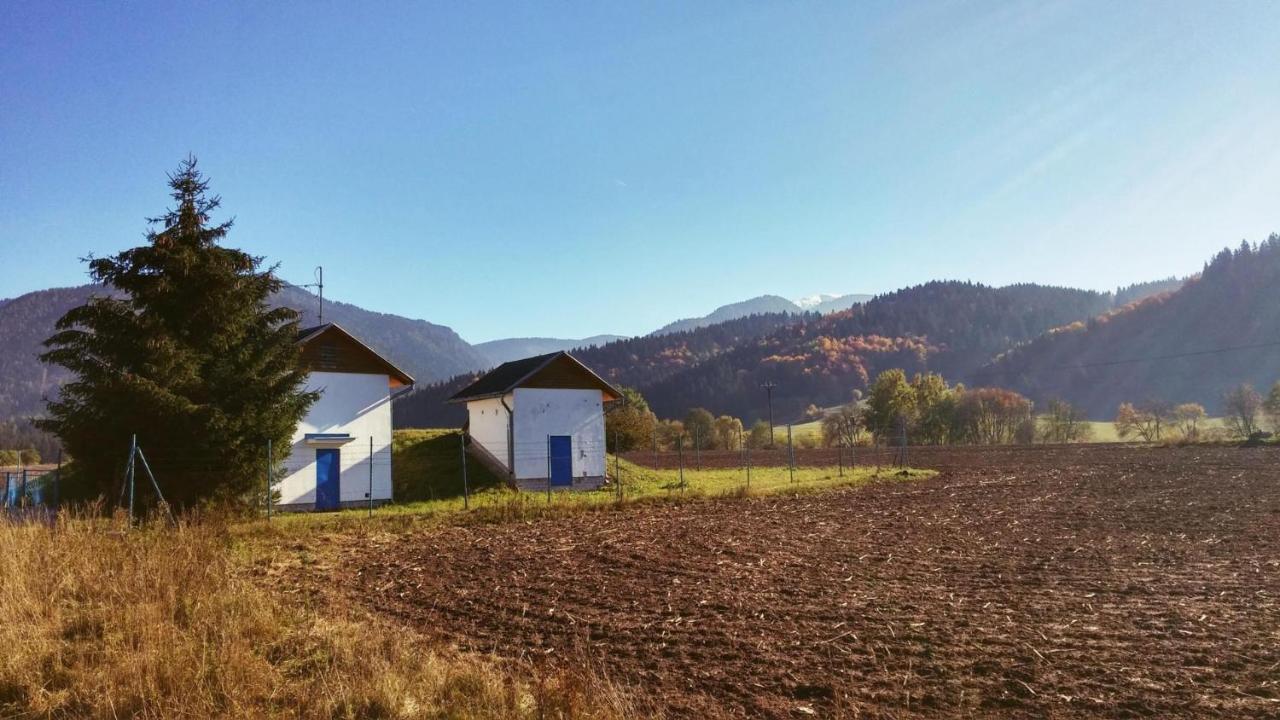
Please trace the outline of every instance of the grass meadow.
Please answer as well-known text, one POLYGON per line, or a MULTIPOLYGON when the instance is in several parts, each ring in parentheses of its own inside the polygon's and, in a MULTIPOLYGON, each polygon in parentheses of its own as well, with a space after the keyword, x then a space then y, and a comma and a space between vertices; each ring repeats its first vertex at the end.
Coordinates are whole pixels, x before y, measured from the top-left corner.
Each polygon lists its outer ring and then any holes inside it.
POLYGON ((324 611, 273 591, 270 578, 254 578, 246 558, 265 551, 245 548, 227 523, 211 518, 130 529, 121 521, 69 518, 64 514, 54 525, 0 522, 0 603, 6 613, 0 629, 0 717, 11 718, 622 718, 632 714, 605 681, 583 675, 532 676, 503 666, 488 657, 456 653, 367 616, 353 616, 327 605, 324 611))

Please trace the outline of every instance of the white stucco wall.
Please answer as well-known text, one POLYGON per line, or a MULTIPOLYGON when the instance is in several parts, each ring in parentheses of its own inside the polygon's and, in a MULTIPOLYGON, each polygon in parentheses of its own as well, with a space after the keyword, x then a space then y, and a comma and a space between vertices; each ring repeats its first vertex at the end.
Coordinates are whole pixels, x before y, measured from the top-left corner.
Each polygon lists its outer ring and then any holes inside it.
MULTIPOLYGON (((499 398, 490 398, 468 402, 467 406, 469 422, 468 432, 472 440, 483 446, 503 467, 508 469, 508 421, 507 412, 499 398)), ((513 403, 512 397, 509 393, 505 398, 508 405, 513 403)))
POLYGON ((573 477, 602 477, 605 472, 605 436, 602 393, 598 390, 516 388, 514 392, 514 415, 516 479, 547 478, 547 435, 568 435, 573 437, 573 477))
POLYGON ((321 391, 321 395, 297 429, 277 487, 280 505, 314 504, 316 487, 315 448, 306 444, 303 439, 307 433, 348 433, 356 439, 337 448, 340 453, 340 500, 345 503, 367 501, 370 479, 370 438, 373 438, 373 500, 392 499, 392 466, 391 459, 392 418, 388 375, 323 372, 314 372, 307 378, 306 389, 321 391))

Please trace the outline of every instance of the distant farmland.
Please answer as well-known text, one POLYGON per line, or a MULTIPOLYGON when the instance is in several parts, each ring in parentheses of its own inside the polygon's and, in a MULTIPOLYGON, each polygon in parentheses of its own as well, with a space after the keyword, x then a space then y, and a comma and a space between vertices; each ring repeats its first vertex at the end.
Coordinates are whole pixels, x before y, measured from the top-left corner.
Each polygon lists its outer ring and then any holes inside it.
MULTIPOLYGON (((1135 438, 1122 439, 1117 434, 1113 423, 1109 421, 1087 421, 1092 433, 1089 442, 1103 443, 1136 442, 1135 438)), ((792 425, 793 441, 801 442, 803 437, 811 442, 821 443, 822 434, 821 419, 792 425)), ((1226 432, 1224 418, 1212 417, 1203 421, 1201 425, 1202 431, 1210 434, 1226 432)), ((775 442, 785 444, 787 436, 786 425, 777 425, 775 429, 775 442)), ((1171 432, 1167 440, 1175 440, 1171 432)))

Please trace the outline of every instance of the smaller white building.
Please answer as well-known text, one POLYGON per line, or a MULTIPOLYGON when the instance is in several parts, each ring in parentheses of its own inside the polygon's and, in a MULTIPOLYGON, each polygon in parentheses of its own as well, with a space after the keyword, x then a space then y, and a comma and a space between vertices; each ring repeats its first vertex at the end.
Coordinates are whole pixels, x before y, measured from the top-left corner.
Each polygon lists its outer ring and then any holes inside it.
POLYGON ((465 429, 470 453, 521 489, 589 489, 603 484, 606 472, 604 405, 621 398, 619 391, 565 351, 503 363, 451 397, 449 403, 466 403, 468 418, 465 429))
POLYGON ((300 331, 297 342, 301 345, 303 362, 309 373, 305 388, 320 392, 320 396, 296 430, 276 488, 279 508, 286 510, 333 510, 389 502, 392 498, 392 397, 413 387, 412 378, 336 324, 329 323, 300 331))

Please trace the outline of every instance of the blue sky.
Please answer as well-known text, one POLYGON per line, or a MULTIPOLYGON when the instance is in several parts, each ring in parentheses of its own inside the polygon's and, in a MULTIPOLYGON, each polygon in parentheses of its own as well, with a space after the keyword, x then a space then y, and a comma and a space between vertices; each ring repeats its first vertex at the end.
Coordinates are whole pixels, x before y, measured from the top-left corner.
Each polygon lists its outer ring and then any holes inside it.
POLYGON ((0 15, 0 297, 85 281, 82 255, 107 254, 134 244, 167 202, 163 177, 188 151, 197 155, 236 224, 228 242, 278 262, 284 278, 303 283, 323 264, 329 297, 451 326, 471 342, 509 336, 647 332, 673 319, 763 293, 880 292, 941 277, 997 284, 1025 281, 1102 288, 1197 270, 1214 250, 1280 229, 1280 3, 956 2, 934 3, 454 3, 387 5, 376 14, 355 3, 5 4, 0 15))

